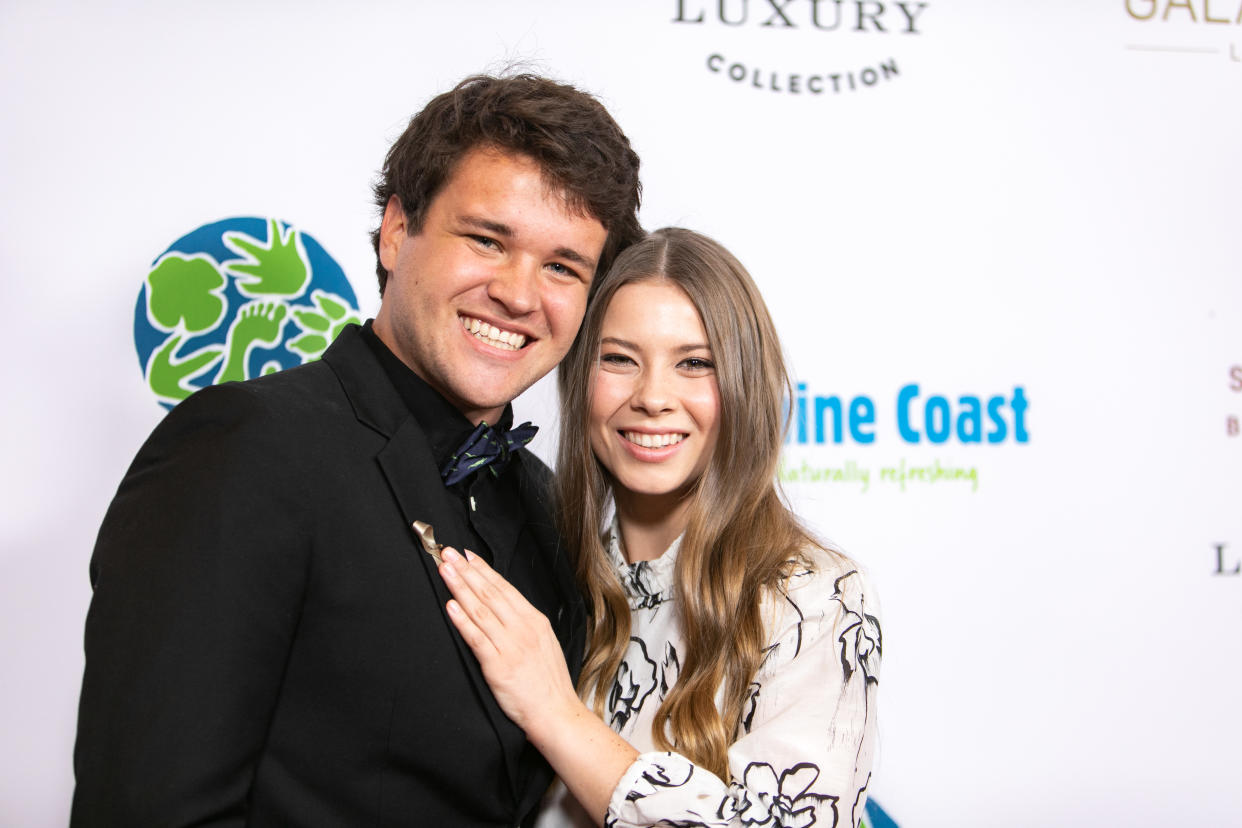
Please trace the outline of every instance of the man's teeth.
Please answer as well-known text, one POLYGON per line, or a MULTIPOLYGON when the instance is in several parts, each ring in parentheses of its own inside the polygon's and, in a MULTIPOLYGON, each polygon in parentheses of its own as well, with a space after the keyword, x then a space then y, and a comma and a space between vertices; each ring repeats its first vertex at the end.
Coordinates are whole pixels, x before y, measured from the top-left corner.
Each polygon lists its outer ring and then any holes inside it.
POLYGON ((682 441, 686 435, 682 433, 674 433, 654 434, 629 431, 624 431, 623 435, 628 441, 647 448, 659 448, 678 443, 682 441))
POLYGON ((500 329, 478 319, 460 316, 464 328, 477 338, 494 347, 509 350, 517 350, 523 347, 526 342, 526 337, 520 334, 500 329))

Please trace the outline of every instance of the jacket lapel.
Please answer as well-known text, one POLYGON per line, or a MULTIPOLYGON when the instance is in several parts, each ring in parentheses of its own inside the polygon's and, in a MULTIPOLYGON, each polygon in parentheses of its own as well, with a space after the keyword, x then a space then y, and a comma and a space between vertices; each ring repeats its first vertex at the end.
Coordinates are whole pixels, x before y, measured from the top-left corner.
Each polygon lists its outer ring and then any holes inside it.
POLYGON ((518 763, 525 740, 523 732, 500 710, 472 651, 453 626, 444 608, 451 595, 438 572, 435 560, 425 552, 412 524, 418 520, 432 525, 437 542, 460 549, 467 530, 454 515, 425 435, 356 329, 346 328, 324 355, 324 360, 332 365, 360 421, 389 438, 376 459, 399 507, 409 542, 407 552, 421 562, 415 568, 426 576, 438 600, 440 620, 448 626, 464 670, 468 674, 500 744, 515 802, 522 798, 518 784, 518 763))
POLYGON ((453 514, 446 501, 450 495, 443 488, 430 450, 422 431, 413 418, 408 418, 377 458, 402 512, 409 535, 409 553, 417 558, 437 597, 442 621, 449 626, 463 666, 469 675, 500 743, 515 800, 519 798, 516 783, 520 748, 525 742, 524 734, 500 709, 482 674, 476 657, 452 625, 445 608, 451 595, 437 570, 436 562, 425 550, 412 525, 415 520, 428 523, 433 527, 437 542, 460 549, 467 534, 465 528, 453 514))

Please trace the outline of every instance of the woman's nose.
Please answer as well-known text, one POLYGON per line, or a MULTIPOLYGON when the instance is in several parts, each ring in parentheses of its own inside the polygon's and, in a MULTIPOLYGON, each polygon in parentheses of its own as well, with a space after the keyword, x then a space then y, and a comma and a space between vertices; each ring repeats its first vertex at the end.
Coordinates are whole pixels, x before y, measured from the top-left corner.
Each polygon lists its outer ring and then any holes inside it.
POLYGON ((672 395, 668 379, 663 372, 656 370, 644 370, 637 382, 631 402, 634 407, 649 414, 657 414, 670 410, 672 406, 672 395))

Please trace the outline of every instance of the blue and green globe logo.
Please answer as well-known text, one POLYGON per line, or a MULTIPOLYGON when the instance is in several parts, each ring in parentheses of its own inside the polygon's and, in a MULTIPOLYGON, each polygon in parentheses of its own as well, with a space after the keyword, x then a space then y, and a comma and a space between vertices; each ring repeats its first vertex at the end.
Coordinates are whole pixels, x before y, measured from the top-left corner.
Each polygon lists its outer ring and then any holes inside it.
POLYGON ((274 218, 238 217, 207 224, 179 238, 153 262, 138 296, 134 321, 134 339, 145 382, 162 406, 169 409, 198 389, 217 383, 253 378, 318 359, 346 324, 361 322, 356 297, 342 269, 312 236, 274 218))

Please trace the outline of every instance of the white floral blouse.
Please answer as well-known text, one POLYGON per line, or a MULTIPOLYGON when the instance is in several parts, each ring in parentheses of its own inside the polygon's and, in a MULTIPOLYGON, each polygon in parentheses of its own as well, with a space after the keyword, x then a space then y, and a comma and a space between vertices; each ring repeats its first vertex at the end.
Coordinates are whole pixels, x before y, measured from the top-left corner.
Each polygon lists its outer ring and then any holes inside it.
MULTIPOLYGON (((632 640, 605 703, 607 723, 641 753, 621 778, 609 803, 604 826, 808 826, 853 828, 863 815, 875 743, 877 686, 882 641, 875 596, 862 572, 846 558, 811 550, 812 567, 799 569, 790 579, 786 594, 771 601, 766 614, 770 633, 766 656, 753 681, 744 716, 728 753, 729 779, 725 781, 674 752, 656 751, 650 731, 657 707, 676 681, 684 648, 679 620, 674 608, 673 572, 680 539, 659 560, 626 564, 614 526, 609 550, 625 587, 632 611, 632 640)), ((546 828, 595 824, 560 783, 549 794, 537 825, 546 828)))

